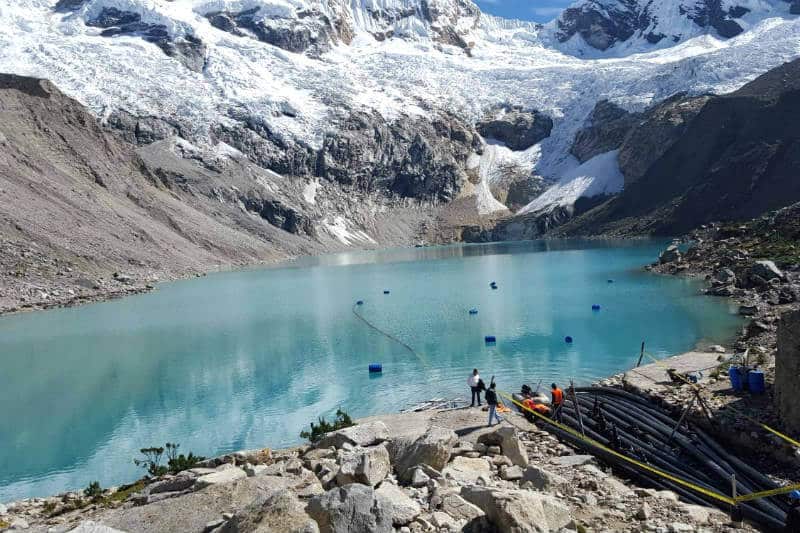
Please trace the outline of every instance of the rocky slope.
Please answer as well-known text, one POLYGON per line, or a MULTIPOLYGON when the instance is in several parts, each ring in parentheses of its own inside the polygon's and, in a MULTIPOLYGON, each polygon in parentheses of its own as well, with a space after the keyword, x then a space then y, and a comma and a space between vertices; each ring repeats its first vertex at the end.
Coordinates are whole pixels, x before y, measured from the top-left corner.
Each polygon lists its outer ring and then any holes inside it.
MULTIPOLYGON (((593 204, 583 199, 557 221, 565 223, 554 230, 552 235, 679 235, 712 221, 744 221, 800 200, 800 185, 796 179, 800 166, 800 127, 784 118, 797 113, 800 102, 798 80, 800 61, 793 61, 770 71, 736 91, 722 96, 674 96, 640 113, 630 114, 608 102, 599 103, 584 128, 578 132, 572 146, 573 155, 585 161, 600 152, 614 149, 623 181, 623 190, 609 199, 593 204)), ((542 209, 501 225, 492 236, 499 239, 513 237, 515 231, 535 236, 548 228, 541 223, 558 215, 561 211, 542 209)))
MULTIPOLYGON (((675 493, 635 487, 614 476, 591 456, 575 455, 573 450, 517 415, 508 415, 512 423, 489 429, 483 427, 485 412, 473 409, 412 413, 374 418, 327 436, 318 445, 278 451, 262 450, 244 451, 211 460, 190 470, 109 490, 90 503, 76 493, 12 504, 0 519, 37 531, 147 532, 152 531, 216 532, 293 531, 315 532, 532 531, 608 530, 613 531, 730 531, 727 516, 717 510, 679 502, 675 493)), ((755 531, 745 524, 736 531, 755 531)))
POLYGON ((139 149, 103 129, 94 116, 47 81, 4 74, 0 78, 0 240, 0 311, 68 304, 142 290, 155 281, 248 264, 348 248, 415 243, 420 224, 431 219, 437 207, 404 202, 368 192, 369 187, 339 186, 314 180, 285 178, 255 165, 234 149, 221 144, 216 151, 203 151, 185 142, 170 139, 152 143, 139 149))

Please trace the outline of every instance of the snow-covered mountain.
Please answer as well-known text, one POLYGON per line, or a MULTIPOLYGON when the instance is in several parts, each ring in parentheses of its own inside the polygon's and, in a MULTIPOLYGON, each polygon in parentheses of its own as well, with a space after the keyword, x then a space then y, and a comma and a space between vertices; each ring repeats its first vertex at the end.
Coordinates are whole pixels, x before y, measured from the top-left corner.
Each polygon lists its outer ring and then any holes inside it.
POLYGON ((569 204, 581 196, 618 191, 623 183, 613 150, 581 163, 570 151, 574 139, 599 100, 607 100, 629 111, 639 111, 680 91, 691 94, 731 92, 774 66, 800 56, 800 20, 792 14, 798 5, 780 0, 580 0, 547 26, 484 15, 468 0, 19 0, 0 4, 0 71, 47 78, 139 145, 174 136, 182 137, 196 152, 229 146, 268 170, 309 180, 321 179, 367 190, 387 190, 390 194, 447 201, 473 197, 475 209, 484 214, 506 210, 506 205, 531 203, 523 212, 569 204), (482 138, 508 127, 541 131, 545 123, 546 135, 532 134, 533 144, 509 143, 508 138, 526 138, 527 130, 499 139, 482 138), (539 199, 542 179, 556 186, 539 199))

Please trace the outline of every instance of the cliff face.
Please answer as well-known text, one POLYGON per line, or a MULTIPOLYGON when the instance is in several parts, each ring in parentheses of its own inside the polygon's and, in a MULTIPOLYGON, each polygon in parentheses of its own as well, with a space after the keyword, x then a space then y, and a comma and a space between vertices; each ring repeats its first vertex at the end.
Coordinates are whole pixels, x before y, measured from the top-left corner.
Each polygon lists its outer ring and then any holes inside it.
POLYGON ((800 113, 800 61, 794 61, 772 70, 736 91, 725 96, 674 99, 646 114, 645 119, 632 129, 620 150, 620 166, 625 176, 625 190, 617 196, 577 218, 557 231, 564 234, 679 234, 711 221, 746 220, 800 200, 800 126, 794 121, 785 119, 800 113))

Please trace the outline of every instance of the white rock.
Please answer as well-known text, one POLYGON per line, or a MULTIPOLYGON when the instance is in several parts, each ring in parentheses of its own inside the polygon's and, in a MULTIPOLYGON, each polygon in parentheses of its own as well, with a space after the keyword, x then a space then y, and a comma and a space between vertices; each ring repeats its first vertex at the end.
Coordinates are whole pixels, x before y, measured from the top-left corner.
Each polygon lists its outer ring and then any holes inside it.
POLYGON ((668 527, 670 533, 687 533, 692 532, 696 529, 691 525, 677 522, 669 524, 669 529, 668 527))
POLYGON ((522 473, 522 479, 526 482, 530 482, 537 490, 550 490, 567 484, 567 480, 563 477, 553 473, 534 465, 529 465, 522 473))
POLYGON ((264 474, 268 469, 268 465, 261 464, 255 465, 248 464, 244 466, 244 470, 248 477, 255 477, 264 474))
POLYGON ((69 533, 124 533, 120 530, 92 521, 84 521, 79 524, 76 528, 72 529, 69 533))
POLYGON ((491 477, 491 466, 487 460, 480 458, 470 458, 462 456, 457 456, 442 472, 445 478, 451 478, 461 484, 471 484, 476 482, 481 475, 491 477))
POLYGON ((195 483, 198 488, 203 488, 214 485, 218 485, 230 483, 246 478, 247 474, 241 469, 235 467, 200 476, 195 483))
POLYGON ((389 437, 389 431, 387 426, 382 421, 370 422, 372 423, 361 424, 347 428, 342 429, 328 434, 317 444, 317 448, 327 448, 333 446, 337 448, 341 448, 346 444, 364 447, 371 446, 387 440, 389 437))
POLYGON ((521 479, 523 475, 522 469, 518 466, 514 465, 515 466, 505 466, 501 468, 500 475, 501 479, 508 481, 513 481, 521 479))
POLYGON ((420 515, 422 510, 419 504, 413 500, 400 488, 387 482, 382 484, 375 492, 376 497, 380 498, 384 498, 390 502, 392 510, 392 522, 395 527, 403 526, 409 524, 413 521, 420 515))
POLYGON ((342 486, 352 483, 359 483, 375 487, 386 478, 391 471, 391 465, 389 453, 385 445, 380 445, 374 447, 346 452, 340 457, 340 468, 336 477, 337 485, 342 486))
POLYGON ((594 456, 590 455, 567 455, 554 458, 550 461, 554 464, 563 467, 574 467, 592 464, 596 464, 596 460, 594 456))
POLYGON ((437 511, 433 513, 432 522, 435 527, 446 529, 455 529, 456 527, 455 521, 446 513, 437 511))
POLYGON ((25 520, 21 518, 15 518, 10 524, 9 529, 14 530, 22 530, 29 529, 29 523, 25 520))

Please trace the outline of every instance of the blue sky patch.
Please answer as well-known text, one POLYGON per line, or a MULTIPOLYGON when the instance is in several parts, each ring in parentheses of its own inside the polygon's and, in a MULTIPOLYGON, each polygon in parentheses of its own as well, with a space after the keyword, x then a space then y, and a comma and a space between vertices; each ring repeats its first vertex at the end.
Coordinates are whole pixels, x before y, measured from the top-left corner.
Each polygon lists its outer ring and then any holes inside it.
POLYGON ((544 23, 556 18, 563 9, 573 3, 575 0, 474 0, 483 12, 507 18, 511 18, 525 20, 531 20, 544 23))

